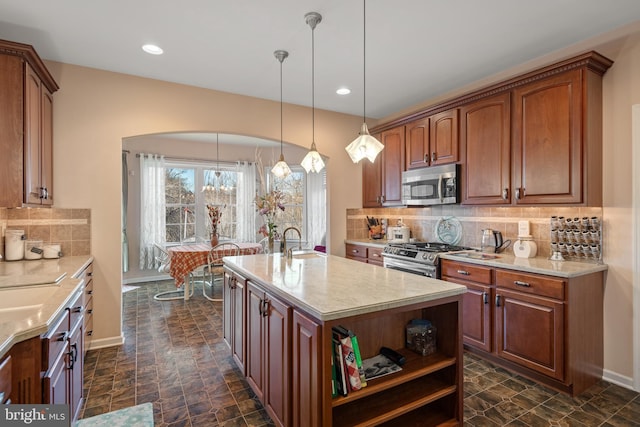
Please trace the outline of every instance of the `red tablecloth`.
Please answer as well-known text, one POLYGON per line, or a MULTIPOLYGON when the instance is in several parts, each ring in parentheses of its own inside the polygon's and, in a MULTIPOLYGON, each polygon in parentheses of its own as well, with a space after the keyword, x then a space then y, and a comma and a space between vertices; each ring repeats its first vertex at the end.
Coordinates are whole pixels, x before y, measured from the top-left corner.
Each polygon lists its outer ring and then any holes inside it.
MULTIPOLYGON (((208 263, 208 254, 212 248, 210 244, 206 243, 176 246, 167 248, 170 258, 170 276, 174 278, 177 287, 181 286, 184 282, 187 275, 197 268, 208 263)), ((240 255, 248 255, 262 253, 262 246, 258 243, 236 243, 240 248, 240 255)), ((221 249, 215 252, 218 258, 230 255, 230 253, 224 253, 221 249)))

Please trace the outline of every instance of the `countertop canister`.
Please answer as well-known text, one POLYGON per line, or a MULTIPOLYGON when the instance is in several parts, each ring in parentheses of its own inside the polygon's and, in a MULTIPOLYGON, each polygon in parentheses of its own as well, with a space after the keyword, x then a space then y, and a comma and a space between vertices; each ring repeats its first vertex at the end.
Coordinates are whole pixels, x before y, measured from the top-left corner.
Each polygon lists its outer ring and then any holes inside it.
POLYGON ((24 230, 7 229, 5 232, 5 259, 8 261, 22 260, 24 257, 24 252, 25 244, 24 246, 25 235, 24 230))

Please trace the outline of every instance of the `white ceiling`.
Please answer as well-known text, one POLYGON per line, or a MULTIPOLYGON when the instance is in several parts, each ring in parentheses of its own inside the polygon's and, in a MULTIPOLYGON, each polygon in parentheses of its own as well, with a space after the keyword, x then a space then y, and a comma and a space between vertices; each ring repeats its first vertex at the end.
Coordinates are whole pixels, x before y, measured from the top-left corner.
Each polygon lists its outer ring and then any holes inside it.
MULTIPOLYGON (((272 53, 279 48, 290 52, 283 65, 284 102, 311 106, 311 31, 303 16, 312 10, 324 16, 315 31, 315 107, 358 115, 363 114, 363 2, 354 0, 191 0, 184 2, 172 0, 0 0, 0 38, 32 44, 44 59, 169 81, 273 100, 280 100, 279 64, 272 53), (140 49, 144 43, 158 43, 166 53, 161 56, 150 56, 140 49), (341 86, 352 88, 352 95, 339 96, 334 91, 341 86)), ((366 16, 366 110, 369 117, 380 118, 556 50, 640 20, 640 0, 368 0, 366 16)))

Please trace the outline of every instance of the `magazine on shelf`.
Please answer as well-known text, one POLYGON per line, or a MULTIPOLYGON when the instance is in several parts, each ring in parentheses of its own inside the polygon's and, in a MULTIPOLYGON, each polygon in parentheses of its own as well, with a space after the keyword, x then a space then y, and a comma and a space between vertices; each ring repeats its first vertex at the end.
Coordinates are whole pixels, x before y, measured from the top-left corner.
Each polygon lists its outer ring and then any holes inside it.
POLYGON ((397 372, 402 370, 402 368, 382 354, 378 355, 368 359, 364 359, 362 362, 366 379, 367 381, 393 373, 397 372))

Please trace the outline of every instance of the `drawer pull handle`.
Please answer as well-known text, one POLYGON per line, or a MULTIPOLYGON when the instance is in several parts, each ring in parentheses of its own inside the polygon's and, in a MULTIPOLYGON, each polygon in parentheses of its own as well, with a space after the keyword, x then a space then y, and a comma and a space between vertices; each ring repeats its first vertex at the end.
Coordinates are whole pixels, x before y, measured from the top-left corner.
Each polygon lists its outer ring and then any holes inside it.
POLYGON ((89 295, 92 295, 93 294, 93 290, 91 290, 87 291, 88 296, 89 295))
POLYGON ((72 309, 72 312, 77 313, 82 313, 84 310, 82 306, 77 306, 72 309))
POLYGON ((88 271, 87 276, 92 277, 93 276, 93 272, 89 272, 88 271))
POLYGON ((89 330, 87 333, 87 336, 92 336, 93 332, 93 330, 89 330))
POLYGON ((352 253, 356 254, 354 253, 359 253, 359 250, 355 249, 354 250, 353 248, 352 253))
POLYGON ((495 301, 496 307, 500 307, 500 295, 496 295, 495 301))
POLYGON ((87 312, 88 314, 92 314, 93 310, 92 309, 88 309, 87 312))
POLYGON ((373 253, 372 256, 373 257, 380 257, 381 255, 377 253, 373 253))
POLYGON ((527 282, 520 281, 516 280, 515 282, 514 280, 514 284, 518 286, 525 287, 531 287, 531 285, 527 282))
POLYGON ((484 304, 488 304, 489 302, 488 294, 487 292, 483 292, 482 294, 483 302, 484 304))
POLYGON ((270 302, 268 299, 264 299, 263 302, 262 316, 267 317, 269 314, 269 310, 270 302))
POLYGON ((62 333, 58 339, 58 341, 62 341, 63 342, 68 340, 69 333, 70 332, 66 331, 62 333))
POLYGON ((467 271, 463 270, 457 270, 457 273, 462 275, 466 275, 467 276, 471 274, 467 271))

